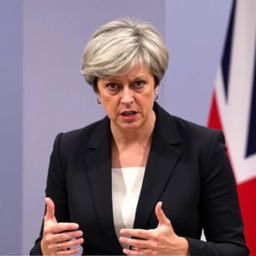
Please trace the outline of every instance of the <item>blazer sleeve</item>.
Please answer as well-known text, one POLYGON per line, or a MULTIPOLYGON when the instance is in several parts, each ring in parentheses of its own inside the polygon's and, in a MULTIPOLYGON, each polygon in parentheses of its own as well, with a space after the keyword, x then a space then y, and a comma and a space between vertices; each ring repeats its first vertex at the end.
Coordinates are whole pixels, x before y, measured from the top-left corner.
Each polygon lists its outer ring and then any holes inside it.
POLYGON ((187 237, 190 249, 190 255, 203 256, 245 256, 249 253, 245 243, 243 232, 243 226, 234 176, 226 151, 223 133, 219 131, 213 131, 208 147, 206 150, 206 157, 201 168, 201 182, 202 186, 201 191, 201 200, 200 204, 201 220, 203 225, 206 241, 203 241, 187 237))
MULTIPOLYGON (((69 213, 67 199, 67 194, 65 185, 65 181, 64 164, 60 156, 60 145, 61 141, 62 133, 57 135, 57 136, 54 142, 53 150, 51 154, 48 172, 47 180, 46 193, 46 197, 50 197, 54 201, 55 205, 55 216, 58 222, 68 222, 70 218, 69 217, 69 213)), ((40 244, 42 238, 43 232, 43 221, 42 223, 41 230, 39 236, 36 240, 34 245, 30 252, 30 255, 42 255, 40 244)))

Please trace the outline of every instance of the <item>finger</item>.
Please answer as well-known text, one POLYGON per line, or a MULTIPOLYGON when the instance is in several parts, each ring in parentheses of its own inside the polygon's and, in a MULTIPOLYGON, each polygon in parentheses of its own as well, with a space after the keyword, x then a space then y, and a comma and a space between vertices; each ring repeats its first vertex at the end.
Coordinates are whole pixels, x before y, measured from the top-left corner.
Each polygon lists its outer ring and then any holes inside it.
POLYGON ((162 208, 162 202, 160 201, 156 204, 155 209, 155 213, 159 223, 159 225, 164 224, 168 224, 169 226, 170 222, 170 221, 166 216, 162 208))
POLYGON ((120 235, 123 236, 136 237, 142 239, 150 239, 152 235, 151 234, 151 230, 137 229, 121 229, 120 231, 120 235))
POLYGON ((137 255, 138 256, 139 255, 138 251, 134 251, 126 248, 124 248, 123 251, 124 254, 129 255, 137 255))
POLYGON ((59 244, 59 250, 62 251, 73 249, 75 247, 82 244, 84 241, 84 239, 83 238, 80 238, 76 239, 72 239, 72 240, 61 243, 57 243, 59 244))
POLYGON ((139 248, 141 249, 150 247, 150 242, 148 240, 144 240, 133 238, 124 237, 120 237, 119 240, 121 243, 134 247, 139 248))
POLYGON ((57 223, 53 225, 46 225, 45 228, 45 233, 51 233, 56 234, 64 232, 73 231, 77 230, 79 227, 80 226, 76 223, 72 223, 66 222, 68 223, 63 222, 59 222, 61 223, 57 223))
POLYGON ((68 241, 72 239, 77 239, 82 237, 83 233, 81 230, 76 230, 78 231, 69 232, 54 234, 51 236, 51 242, 56 244, 58 243, 62 243, 68 241))
MULTIPOLYGON (((142 250, 144 251, 140 250, 137 250, 137 251, 126 248, 124 248, 123 251, 124 254, 129 255, 136 255, 137 256, 142 255, 146 255, 146 251, 142 250)), ((152 255, 152 253, 147 253, 150 255, 152 255)))
POLYGON ((56 218, 55 217, 55 205, 51 198, 47 197, 45 198, 46 208, 45 221, 50 220, 51 220, 55 222, 57 222, 56 218))
POLYGON ((54 252, 54 255, 74 255, 78 253, 80 253, 81 249, 82 248, 77 247, 76 248, 72 248, 69 250, 62 251, 58 251, 54 252))

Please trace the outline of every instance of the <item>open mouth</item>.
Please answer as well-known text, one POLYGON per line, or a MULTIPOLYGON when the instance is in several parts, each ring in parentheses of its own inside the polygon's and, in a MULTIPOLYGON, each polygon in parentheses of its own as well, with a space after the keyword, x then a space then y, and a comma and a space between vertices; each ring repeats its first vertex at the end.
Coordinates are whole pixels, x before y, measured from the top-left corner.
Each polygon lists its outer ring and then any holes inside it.
POLYGON ((129 117, 133 116, 138 112, 134 111, 125 111, 121 113, 122 116, 129 117))

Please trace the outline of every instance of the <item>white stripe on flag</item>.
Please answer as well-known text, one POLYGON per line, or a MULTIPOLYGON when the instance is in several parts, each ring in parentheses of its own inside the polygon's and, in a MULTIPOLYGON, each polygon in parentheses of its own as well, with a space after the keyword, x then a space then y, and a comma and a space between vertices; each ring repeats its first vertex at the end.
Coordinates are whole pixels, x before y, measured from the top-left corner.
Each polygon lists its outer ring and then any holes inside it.
POLYGON ((256 156, 255 154, 245 159, 247 144, 249 117, 250 119, 251 98, 253 82, 252 83, 254 69, 256 37, 256 0, 238 0, 236 9, 233 36, 233 45, 231 53, 231 63, 229 77, 228 95, 226 100, 224 92, 223 80, 221 70, 219 68, 216 80, 216 88, 217 102, 219 107, 223 128, 229 149, 230 155, 233 165, 236 178, 238 183, 241 183, 256 176, 256 156))

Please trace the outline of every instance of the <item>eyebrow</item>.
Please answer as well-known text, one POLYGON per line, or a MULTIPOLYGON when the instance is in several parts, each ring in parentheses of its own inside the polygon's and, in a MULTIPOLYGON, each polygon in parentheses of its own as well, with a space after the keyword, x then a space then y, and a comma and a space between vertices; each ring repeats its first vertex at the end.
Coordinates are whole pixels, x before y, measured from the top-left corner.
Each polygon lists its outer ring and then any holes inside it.
MULTIPOLYGON (((114 77, 109 77, 103 78, 104 81, 109 82, 117 81, 122 80, 117 76, 112 76, 114 77)), ((139 75, 131 79, 131 81, 142 79, 145 79, 143 80, 147 79, 147 75, 139 75)))

